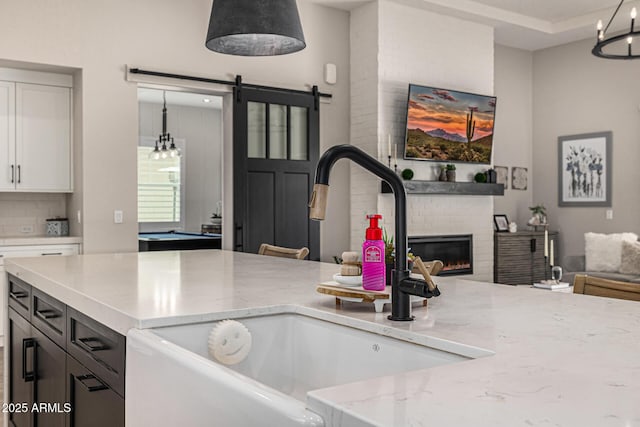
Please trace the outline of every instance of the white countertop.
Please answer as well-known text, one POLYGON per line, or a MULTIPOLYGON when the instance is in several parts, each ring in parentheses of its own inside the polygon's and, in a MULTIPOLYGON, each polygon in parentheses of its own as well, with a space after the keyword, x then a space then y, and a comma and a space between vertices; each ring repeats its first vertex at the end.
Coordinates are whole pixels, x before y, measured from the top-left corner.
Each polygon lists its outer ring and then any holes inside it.
POLYGON ((8 236, 4 237, 0 237, 0 247, 5 246, 16 246, 39 245, 47 245, 70 244, 82 244, 82 237, 73 237, 67 236, 63 237, 53 236, 33 236, 29 237, 13 236, 8 236))
POLYGON ((329 415, 334 419, 351 420, 360 419, 379 426, 609 426, 640 427, 640 303, 636 302, 460 280, 453 278, 436 278, 443 295, 429 300, 428 308, 414 305, 415 322, 392 322, 386 319, 388 312, 376 314, 372 305, 345 304, 337 309, 333 298, 315 293, 315 285, 330 278, 337 270, 337 265, 289 260, 212 250, 206 251, 132 253, 6 260, 6 270, 123 334, 131 327, 143 328, 221 318, 220 312, 256 312, 256 308, 292 304, 375 323, 384 328, 390 327, 495 351, 494 355, 464 362, 328 388, 310 393, 310 399, 328 403, 335 408, 329 415))

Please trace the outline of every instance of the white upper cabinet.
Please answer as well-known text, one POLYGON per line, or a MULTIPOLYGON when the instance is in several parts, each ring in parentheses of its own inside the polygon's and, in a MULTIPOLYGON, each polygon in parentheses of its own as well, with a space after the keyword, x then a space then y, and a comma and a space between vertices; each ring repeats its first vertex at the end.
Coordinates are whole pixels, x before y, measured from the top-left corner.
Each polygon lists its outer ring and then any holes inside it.
POLYGON ((0 191, 37 192, 72 192, 72 90, 70 86, 71 77, 37 72, 0 68, 0 191))
POLYGON ((0 81, 0 191, 11 191, 15 189, 15 84, 11 82, 0 81))
POLYGON ((64 87, 16 83, 16 187, 17 191, 62 192, 72 190, 71 169, 72 162, 71 139, 71 89, 64 87))

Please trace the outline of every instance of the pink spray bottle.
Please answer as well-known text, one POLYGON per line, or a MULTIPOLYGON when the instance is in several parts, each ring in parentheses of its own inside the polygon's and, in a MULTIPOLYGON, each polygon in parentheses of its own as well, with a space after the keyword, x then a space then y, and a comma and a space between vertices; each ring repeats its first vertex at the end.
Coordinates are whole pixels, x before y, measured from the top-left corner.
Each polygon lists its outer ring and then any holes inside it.
POLYGON ((370 225, 366 232, 366 239, 362 247, 362 274, 363 288, 366 290, 379 291, 384 291, 386 278, 385 269, 385 247, 382 235, 382 230, 378 225, 378 220, 382 219, 382 215, 366 215, 370 221, 370 225))

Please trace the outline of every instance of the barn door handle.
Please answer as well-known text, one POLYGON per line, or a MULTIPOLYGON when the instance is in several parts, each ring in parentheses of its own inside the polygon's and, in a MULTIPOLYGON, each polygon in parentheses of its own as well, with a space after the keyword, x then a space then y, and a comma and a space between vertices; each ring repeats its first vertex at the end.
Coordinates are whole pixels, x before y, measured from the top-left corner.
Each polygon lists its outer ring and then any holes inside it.
POLYGON ((236 224, 235 227, 235 250, 238 251, 243 251, 243 240, 244 234, 243 225, 240 225, 236 224))

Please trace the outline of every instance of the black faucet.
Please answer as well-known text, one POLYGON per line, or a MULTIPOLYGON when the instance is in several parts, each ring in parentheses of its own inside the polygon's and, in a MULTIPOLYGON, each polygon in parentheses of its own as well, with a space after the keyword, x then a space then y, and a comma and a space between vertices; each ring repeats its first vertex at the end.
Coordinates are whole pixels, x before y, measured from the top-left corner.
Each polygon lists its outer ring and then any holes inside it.
POLYGON ((328 192, 329 174, 334 163, 341 158, 348 158, 385 181, 391 186, 395 199, 395 239, 396 243, 395 258, 395 267, 392 273, 392 312, 388 319, 396 321, 410 321, 415 318, 411 315, 410 294, 427 298, 441 295, 437 287, 431 290, 426 281, 410 278, 410 272, 407 268, 406 194, 403 182, 395 172, 363 151, 354 146, 345 144, 331 147, 322 155, 317 165, 314 188, 311 200, 309 204, 310 212, 310 218, 316 220, 324 220, 328 192))

